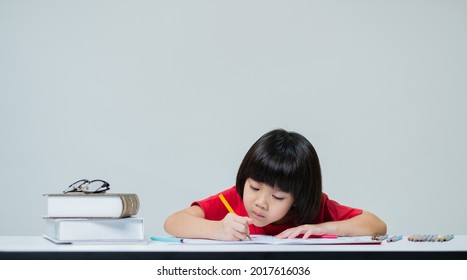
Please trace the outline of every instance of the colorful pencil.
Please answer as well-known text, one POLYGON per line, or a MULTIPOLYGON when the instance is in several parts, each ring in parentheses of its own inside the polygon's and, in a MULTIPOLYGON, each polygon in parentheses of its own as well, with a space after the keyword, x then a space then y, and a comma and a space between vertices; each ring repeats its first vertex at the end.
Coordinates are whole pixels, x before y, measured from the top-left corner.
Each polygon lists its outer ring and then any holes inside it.
POLYGON ((396 236, 392 236, 387 239, 387 242, 396 242, 402 239, 404 237, 401 235, 394 235, 396 236))

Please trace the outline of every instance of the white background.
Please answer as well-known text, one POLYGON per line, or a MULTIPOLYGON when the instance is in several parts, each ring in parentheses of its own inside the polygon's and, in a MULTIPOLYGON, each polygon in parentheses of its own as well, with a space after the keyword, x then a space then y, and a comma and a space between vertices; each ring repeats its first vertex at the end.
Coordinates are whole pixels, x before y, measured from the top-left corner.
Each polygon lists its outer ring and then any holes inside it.
POLYGON ((321 159, 325 192, 340 203, 372 211, 388 223, 389 232, 394 234, 433 233, 467 234, 466 212, 467 152, 467 89, 467 1, 103 1, 62 1, 0 0, 0 235, 40 235, 44 230, 45 200, 41 194, 59 192, 76 180, 83 178, 109 180, 113 192, 133 192, 139 195, 147 235, 162 234, 165 217, 197 200, 232 186, 240 163, 247 150, 263 133, 278 127, 301 133, 313 143, 321 159))

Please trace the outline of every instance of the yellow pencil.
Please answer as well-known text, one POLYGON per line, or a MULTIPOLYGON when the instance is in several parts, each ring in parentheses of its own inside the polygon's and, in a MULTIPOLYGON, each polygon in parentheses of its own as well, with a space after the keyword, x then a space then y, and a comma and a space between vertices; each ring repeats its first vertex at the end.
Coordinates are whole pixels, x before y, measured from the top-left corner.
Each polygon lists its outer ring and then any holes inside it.
MULTIPOLYGON (((219 197, 222 202, 226 208, 230 213, 234 213, 235 214, 234 210, 232 208, 228 202, 223 195, 224 194, 219 194, 219 197)), ((249 234, 248 233, 247 237, 251 242, 252 240, 249 234)))

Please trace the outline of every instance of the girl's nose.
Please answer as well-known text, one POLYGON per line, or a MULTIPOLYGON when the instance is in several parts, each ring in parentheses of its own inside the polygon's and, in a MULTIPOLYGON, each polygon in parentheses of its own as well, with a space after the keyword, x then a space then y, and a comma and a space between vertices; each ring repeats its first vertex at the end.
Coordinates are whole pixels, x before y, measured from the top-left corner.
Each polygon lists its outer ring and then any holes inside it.
POLYGON ((257 197, 255 201, 256 206, 264 210, 268 209, 267 208, 267 202, 264 196, 261 195, 257 197))

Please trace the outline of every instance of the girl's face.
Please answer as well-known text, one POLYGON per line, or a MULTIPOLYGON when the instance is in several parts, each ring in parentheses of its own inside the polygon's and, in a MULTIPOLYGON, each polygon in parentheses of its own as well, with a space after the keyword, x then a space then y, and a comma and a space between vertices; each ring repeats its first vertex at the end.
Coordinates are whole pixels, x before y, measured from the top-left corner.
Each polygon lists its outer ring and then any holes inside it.
POLYGON ((250 218, 252 219, 255 226, 262 227, 274 223, 286 223, 288 217, 286 217, 294 202, 294 199, 291 194, 281 191, 270 186, 256 181, 250 178, 248 178, 245 183, 243 195, 243 200, 245 208, 250 218))

